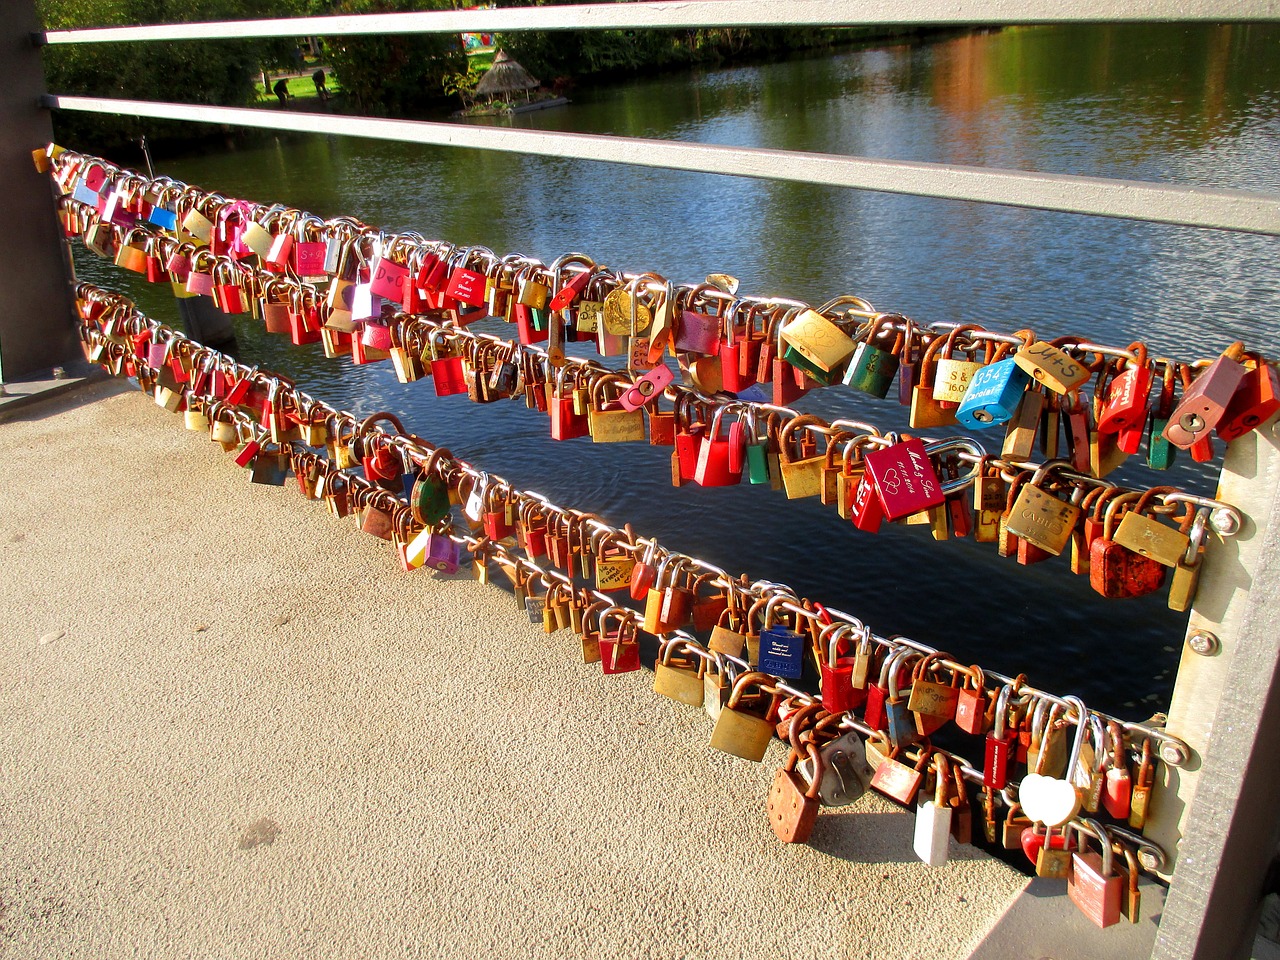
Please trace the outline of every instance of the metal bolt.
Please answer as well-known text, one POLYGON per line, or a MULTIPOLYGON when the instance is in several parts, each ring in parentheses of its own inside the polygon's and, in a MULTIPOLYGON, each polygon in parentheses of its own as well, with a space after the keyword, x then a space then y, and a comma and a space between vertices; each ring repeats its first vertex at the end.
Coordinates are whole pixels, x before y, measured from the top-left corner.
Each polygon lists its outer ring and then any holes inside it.
POLYGON ((1237 516, 1233 511, 1217 507, 1210 515, 1210 522, 1214 530, 1222 537, 1230 537, 1239 532, 1240 522, 1237 516))
POLYGON ((1170 741, 1164 741, 1159 748, 1160 759, 1171 766, 1181 767, 1190 759, 1186 749, 1181 744, 1170 741))
POLYGON ((1218 638, 1208 631, 1201 630, 1191 635, 1187 642, 1192 651, 1202 656, 1213 656, 1220 652, 1221 644, 1218 638))
POLYGON ((64 368, 60 366, 54 366, 52 369, 52 378, 55 380, 62 380, 68 378, 64 368))
POLYGON ((1154 872, 1160 869, 1162 865, 1161 858, 1157 857, 1153 851, 1148 848, 1139 848, 1137 855, 1138 862, 1145 870, 1154 872))

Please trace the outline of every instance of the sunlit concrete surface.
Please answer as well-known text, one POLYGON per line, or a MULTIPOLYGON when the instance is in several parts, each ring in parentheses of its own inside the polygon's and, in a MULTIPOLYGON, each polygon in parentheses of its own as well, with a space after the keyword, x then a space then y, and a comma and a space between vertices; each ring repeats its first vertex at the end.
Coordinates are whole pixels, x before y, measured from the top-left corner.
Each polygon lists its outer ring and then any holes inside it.
POLYGON ((759 766, 709 749, 706 715, 652 693, 650 672, 610 677, 583 663, 572 633, 545 634, 497 587, 400 571, 390 548, 286 488, 255 486, 220 448, 136 391, 110 382, 22 410, 0 428, 0 623, 0 958, 681 957, 742 958, 966 957, 1027 883, 1023 876, 972 848, 953 846, 949 864, 930 870, 911 853, 913 817, 875 796, 819 817, 811 847, 776 841, 762 811, 780 746, 759 766))

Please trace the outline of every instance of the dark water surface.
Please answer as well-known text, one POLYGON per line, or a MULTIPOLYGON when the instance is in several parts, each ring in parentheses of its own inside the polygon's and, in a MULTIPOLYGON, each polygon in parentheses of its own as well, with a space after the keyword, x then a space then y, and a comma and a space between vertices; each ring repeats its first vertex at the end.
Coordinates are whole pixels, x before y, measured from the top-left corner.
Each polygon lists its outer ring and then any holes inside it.
MULTIPOLYGON (((1280 239, 1024 210, 587 162, 317 136, 282 140, 267 147, 161 164, 161 172, 230 195, 297 206, 325 216, 348 214, 382 227, 551 259, 580 250, 615 268, 655 270, 682 282, 725 271, 741 278, 744 292, 783 294, 816 302, 849 291, 921 321, 977 321, 1005 331, 1029 326, 1045 337, 1076 333, 1121 346, 1138 337, 1179 358, 1209 355, 1238 338, 1275 356, 1280 350, 1280 239)), ((1273 191, 1280 191, 1280 31, 1274 27, 1030 27, 748 67, 699 71, 574 92, 572 106, 517 117, 518 126, 1273 191)), ((393 410, 414 430, 481 466, 564 504, 593 511, 730 569, 791 584, 803 594, 860 615, 880 633, 903 633, 1063 693, 1080 692, 1092 706, 1138 718, 1167 704, 1186 617, 1166 610, 1164 593, 1137 600, 1104 601, 1059 560, 1024 568, 967 539, 937 544, 922 527, 886 527, 878 537, 859 533, 816 500, 791 502, 764 487, 671 488, 666 448, 550 441, 548 420, 517 402, 480 406, 458 397, 436 398, 429 382, 400 385, 387 363, 361 367, 325 359, 318 346, 297 349, 245 319, 238 327, 243 359, 293 375, 306 390, 359 413, 393 410)), ((797 406, 826 416, 849 415, 892 428, 905 427, 903 408, 837 387, 808 395, 797 406)), ((1142 485, 1170 481, 1211 494, 1215 480, 1204 469, 1182 462, 1168 475, 1127 464, 1115 478, 1142 485)), ((160 291, 129 285, 143 308, 172 322, 177 316, 160 291)), ((81 276, 121 287, 121 272, 80 256, 81 276)))

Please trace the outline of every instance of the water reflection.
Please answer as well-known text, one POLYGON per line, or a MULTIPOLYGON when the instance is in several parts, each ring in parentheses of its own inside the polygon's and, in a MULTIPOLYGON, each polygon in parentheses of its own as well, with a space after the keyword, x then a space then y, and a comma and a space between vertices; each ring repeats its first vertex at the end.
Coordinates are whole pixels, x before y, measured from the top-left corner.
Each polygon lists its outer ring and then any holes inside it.
MULTIPOLYGON (((1007 329, 1029 326, 1046 334, 1073 332, 1121 344, 1143 335, 1160 351, 1201 355, 1238 337, 1280 354, 1277 240, 946 201, 487 152, 324 137, 297 137, 254 150, 165 164, 163 172, 231 194, 292 204, 324 215, 353 214, 373 224, 552 259, 569 249, 586 251, 614 267, 655 269, 684 282, 723 270, 741 277, 745 289, 819 300, 852 291, 923 321, 974 320, 1007 329)), ((748 67, 700 71, 577 90, 573 106, 517 116, 514 125, 1225 186, 1280 190, 1280 29, 1259 27, 1026 27, 748 67)), ((671 490, 663 448, 549 441, 547 421, 515 402, 477 407, 460 398, 435 399, 429 384, 399 385, 387 364, 360 367, 324 360, 318 348, 297 349, 242 321, 239 338, 245 355, 360 413, 400 410, 410 427, 516 482, 660 537, 723 566, 778 580, 858 614, 882 631, 914 634, 970 659, 1080 693, 1098 707, 1142 715, 1167 698, 1185 619, 1167 611, 1162 595, 1129 602, 1104 602, 1058 561, 1022 568, 967 540, 936 544, 917 528, 888 528, 877 539, 858 533, 816 502, 791 502, 758 487, 671 490)), ((902 409, 837 388, 805 397, 802 409, 904 427, 902 409)), ((1206 470, 1181 462, 1169 481, 1211 491, 1206 470)), ((138 300, 158 317, 174 313, 158 289, 132 284, 138 300)), ((85 276, 120 284, 119 273, 81 256, 85 276)), ((1149 484, 1151 473, 1126 465, 1119 478, 1149 484)))

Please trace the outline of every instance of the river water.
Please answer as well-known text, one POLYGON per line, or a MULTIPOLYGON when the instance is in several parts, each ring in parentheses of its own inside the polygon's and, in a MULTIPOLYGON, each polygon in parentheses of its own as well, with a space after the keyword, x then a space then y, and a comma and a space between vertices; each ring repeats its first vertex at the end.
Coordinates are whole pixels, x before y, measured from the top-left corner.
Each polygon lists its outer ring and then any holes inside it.
MULTIPOLYGON (((327 216, 347 214, 387 228, 551 259, 580 250, 615 268, 654 270, 683 282, 724 271, 741 278, 743 290, 820 301, 851 292, 922 321, 975 321, 1006 331, 1029 326, 1044 337, 1075 334, 1122 346, 1139 337, 1177 358, 1210 355, 1238 338, 1275 356, 1280 352, 1278 239, 990 206, 595 163, 321 136, 296 136, 256 148, 161 163, 160 172, 233 196, 293 205, 327 216)), ((515 117, 518 126, 1280 192, 1280 31, 1273 27, 1025 27, 822 55, 758 66, 706 69, 574 90, 570 106, 515 117)), ((394 410, 409 428, 479 465, 561 503, 592 511, 737 572, 789 583, 804 594, 861 616, 881 634, 903 633, 1061 693, 1078 692, 1093 706, 1137 719, 1167 705, 1186 617, 1166 610, 1164 592, 1139 600, 1104 601, 1060 559, 1025 568, 968 539, 936 543, 922 527, 887 526, 878 537, 860 533, 815 500, 791 501, 765 487, 671 488, 666 448, 551 441, 546 418, 517 403, 474 405, 460 397, 436 398, 429 382, 399 385, 388 363, 356 367, 265 334, 247 319, 237 326, 242 358, 287 373, 316 395, 360 413, 394 410)), ((906 426, 903 408, 837 387, 812 393, 796 405, 824 416, 848 415, 894 429, 906 426)), ((77 256, 81 277, 128 289, 153 316, 175 320, 164 294, 89 257, 77 256)), ((1171 482, 1212 494, 1214 477, 1185 458, 1167 475, 1127 463, 1115 478, 1139 485, 1171 482)))

